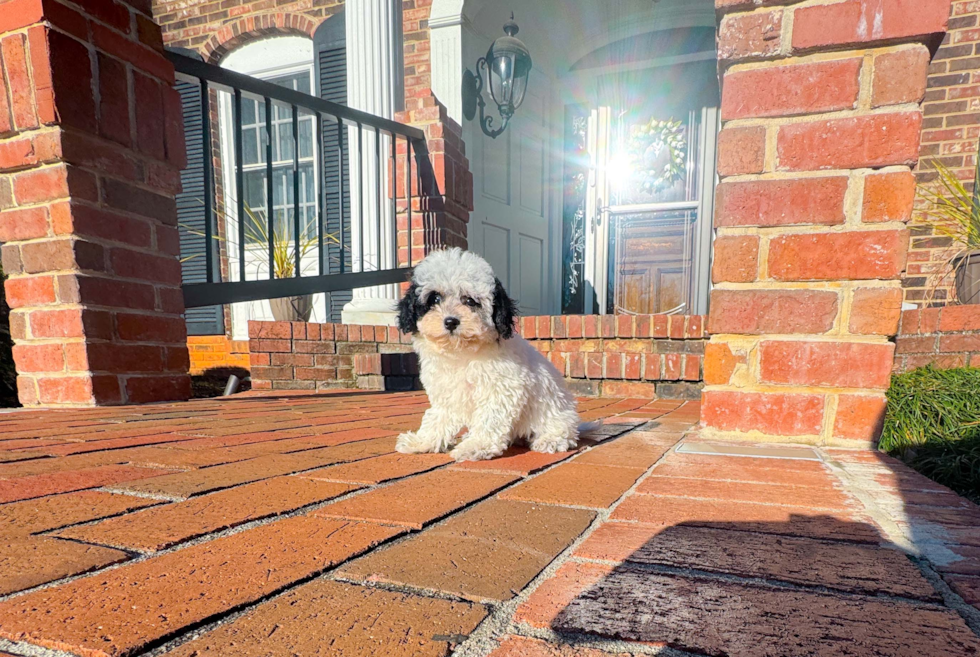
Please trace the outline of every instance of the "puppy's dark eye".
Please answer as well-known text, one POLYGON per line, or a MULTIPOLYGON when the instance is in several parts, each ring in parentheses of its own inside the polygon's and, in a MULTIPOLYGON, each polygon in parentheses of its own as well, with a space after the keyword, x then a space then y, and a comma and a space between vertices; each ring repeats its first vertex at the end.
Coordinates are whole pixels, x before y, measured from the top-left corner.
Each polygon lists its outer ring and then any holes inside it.
POLYGON ((441 295, 437 292, 431 294, 429 298, 429 305, 436 305, 440 303, 442 299, 441 295))
POLYGON ((480 303, 476 300, 472 298, 467 296, 462 299, 465 305, 472 308, 476 308, 480 307, 480 303))

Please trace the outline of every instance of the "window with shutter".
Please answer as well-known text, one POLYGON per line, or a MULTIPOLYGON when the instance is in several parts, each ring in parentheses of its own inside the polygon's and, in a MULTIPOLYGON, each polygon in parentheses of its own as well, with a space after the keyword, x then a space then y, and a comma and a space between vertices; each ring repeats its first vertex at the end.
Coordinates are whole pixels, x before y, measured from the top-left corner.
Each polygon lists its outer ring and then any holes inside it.
MULTIPOLYGON (((252 94, 242 94, 240 124, 244 214, 243 221, 246 280, 261 280, 270 276, 270 265, 276 278, 292 277, 292 255, 269 257, 267 245, 271 231, 274 242, 291 254, 295 237, 292 111, 288 103, 273 100, 271 116, 272 145, 269 149, 265 103, 252 94), (271 150, 271 162, 266 162, 267 150, 271 150)), ((220 62, 221 67, 303 93, 316 93, 315 54, 313 41, 307 37, 284 35, 256 39, 228 53, 220 62)), ((297 150, 301 265, 302 275, 317 275, 319 267, 316 245, 320 170, 316 148, 318 136, 313 113, 301 111, 298 116, 297 150)), ((218 103, 221 159, 229 166, 222 166, 223 221, 227 236, 229 275, 232 281, 238 280, 240 265, 238 258, 239 222, 237 208, 235 170, 235 123, 232 94, 219 90, 218 103)), ((256 300, 230 304, 230 315, 233 339, 247 339, 249 320, 268 321, 275 316, 269 300, 256 300)), ((331 321, 325 295, 314 293, 310 321, 318 322, 331 321)))
MULTIPOLYGON (((332 237, 327 239, 327 273, 340 273, 342 262, 344 271, 350 271, 350 213, 349 172, 340 164, 349 162, 347 130, 341 130, 337 123, 324 119, 322 129, 324 188, 327 196, 324 234, 332 237)), ((344 12, 342 11, 321 24, 314 35, 317 93, 321 98, 343 105, 347 103, 346 43, 344 12)), ((352 298, 352 291, 332 292, 327 295, 327 321, 340 323, 342 309, 352 298)))
MULTIPOLYGON (((183 284, 206 282, 205 239, 203 235, 205 227, 204 204, 204 164, 203 157, 204 145, 203 124, 201 110, 200 86, 191 82, 178 81, 176 87, 181 97, 187 156, 187 166, 181 173, 182 191, 176 197, 176 202, 179 226, 180 254, 183 284)), ((186 309, 187 330, 189 335, 220 335, 225 333, 222 305, 186 309)), ((214 281, 220 280, 216 257, 214 281)))

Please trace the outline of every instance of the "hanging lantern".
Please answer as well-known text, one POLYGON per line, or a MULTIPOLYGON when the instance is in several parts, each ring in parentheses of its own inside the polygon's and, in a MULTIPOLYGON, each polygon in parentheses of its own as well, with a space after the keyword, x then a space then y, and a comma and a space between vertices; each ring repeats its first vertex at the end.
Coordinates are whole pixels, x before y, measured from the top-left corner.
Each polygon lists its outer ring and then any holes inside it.
POLYGON ((464 76, 464 113, 467 119, 473 120, 478 106, 480 113, 480 123, 484 133, 494 139, 505 130, 508 123, 524 100, 528 79, 532 66, 532 60, 526 45, 516 37, 519 29, 512 12, 510 20, 502 27, 506 35, 495 40, 489 49, 486 56, 478 60, 475 75, 468 70, 464 76), (484 68, 491 97, 497 106, 501 119, 500 128, 493 129, 494 118, 485 116, 485 102, 482 96, 484 84, 483 72, 484 68))

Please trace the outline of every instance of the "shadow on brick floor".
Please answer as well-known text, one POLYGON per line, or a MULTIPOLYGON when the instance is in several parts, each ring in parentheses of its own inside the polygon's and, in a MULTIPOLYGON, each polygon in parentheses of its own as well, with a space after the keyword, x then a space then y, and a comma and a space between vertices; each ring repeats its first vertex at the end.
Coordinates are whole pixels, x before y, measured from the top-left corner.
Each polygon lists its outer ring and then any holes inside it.
MULTIPOLYGON (((787 513, 784 507, 727 503, 702 521, 693 503, 687 521, 667 526, 644 524, 643 510, 618 511, 576 551, 577 561, 568 562, 533 595, 549 600, 548 610, 531 623, 549 627, 565 642, 573 644, 596 639, 640 642, 708 655, 768 656, 775 655, 941 655, 956 657, 980 654, 980 641, 965 620, 976 629, 978 616, 969 603, 980 604, 976 546, 980 534, 974 528, 980 509, 922 477, 894 459, 881 454, 861 453, 850 461, 840 452, 841 465, 857 484, 858 497, 874 498, 868 513, 885 512, 899 531, 890 538, 875 525, 847 511, 787 513), (902 542, 917 558, 908 557, 892 539, 902 542)), ((505 641, 501 657, 511 654, 505 641)), ((521 654, 517 638, 513 655, 521 654)), ((828 506, 815 499, 812 506, 828 506)))

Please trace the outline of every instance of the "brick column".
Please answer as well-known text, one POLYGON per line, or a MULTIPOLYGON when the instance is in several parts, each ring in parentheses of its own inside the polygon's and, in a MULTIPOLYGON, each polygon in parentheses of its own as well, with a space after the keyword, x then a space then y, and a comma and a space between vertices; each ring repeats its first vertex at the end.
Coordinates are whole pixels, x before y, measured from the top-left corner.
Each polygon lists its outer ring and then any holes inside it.
MULTIPOLYGON (((432 0, 403 0, 402 24, 404 45, 405 87, 404 111, 396 114, 395 120, 420 127, 426 133, 427 155, 420 163, 421 190, 413 189, 412 241, 409 246, 403 170, 397 177, 399 249, 399 265, 407 262, 408 248, 412 249, 411 262, 416 263, 428 252, 442 246, 467 247, 467 227, 469 215, 473 208, 473 178, 465 152, 461 126, 450 117, 445 104, 436 97, 432 89, 432 68, 431 31, 428 24, 432 8, 432 0)), ((413 175, 413 185, 419 181, 413 175)))
POLYGON ((174 198, 185 156, 178 94, 173 90, 174 70, 163 55, 160 29, 151 19, 151 0, 102 0, 84 4, 85 10, 53 0, 10 0, 0 5, 0 51, 3 73, 0 92, 0 237, 11 318, 20 399, 25 406, 93 405, 184 399, 189 395, 188 361, 178 258, 179 248, 174 198))
POLYGON ((718 50, 722 75, 722 130, 719 140, 715 259, 708 331, 713 335, 705 356, 704 435, 714 437, 869 446, 877 437, 890 375, 902 296, 899 280, 905 265, 915 180, 909 168, 917 162, 929 47, 937 45, 947 25, 951 0, 847 0, 830 4, 823 0, 715 0, 720 17, 718 50))
POLYGON ((473 178, 465 153, 461 127, 448 116, 446 109, 434 96, 428 94, 420 98, 408 98, 405 103, 418 108, 396 113, 396 120, 421 128, 425 132, 427 153, 413 153, 412 192, 412 240, 409 246, 408 231, 407 196, 405 190, 404 156, 407 150, 403 142, 399 142, 397 184, 398 212, 397 216, 399 264, 405 264, 411 247, 411 261, 414 265, 431 250, 445 246, 467 247, 467 225, 470 212, 473 208, 473 178))

